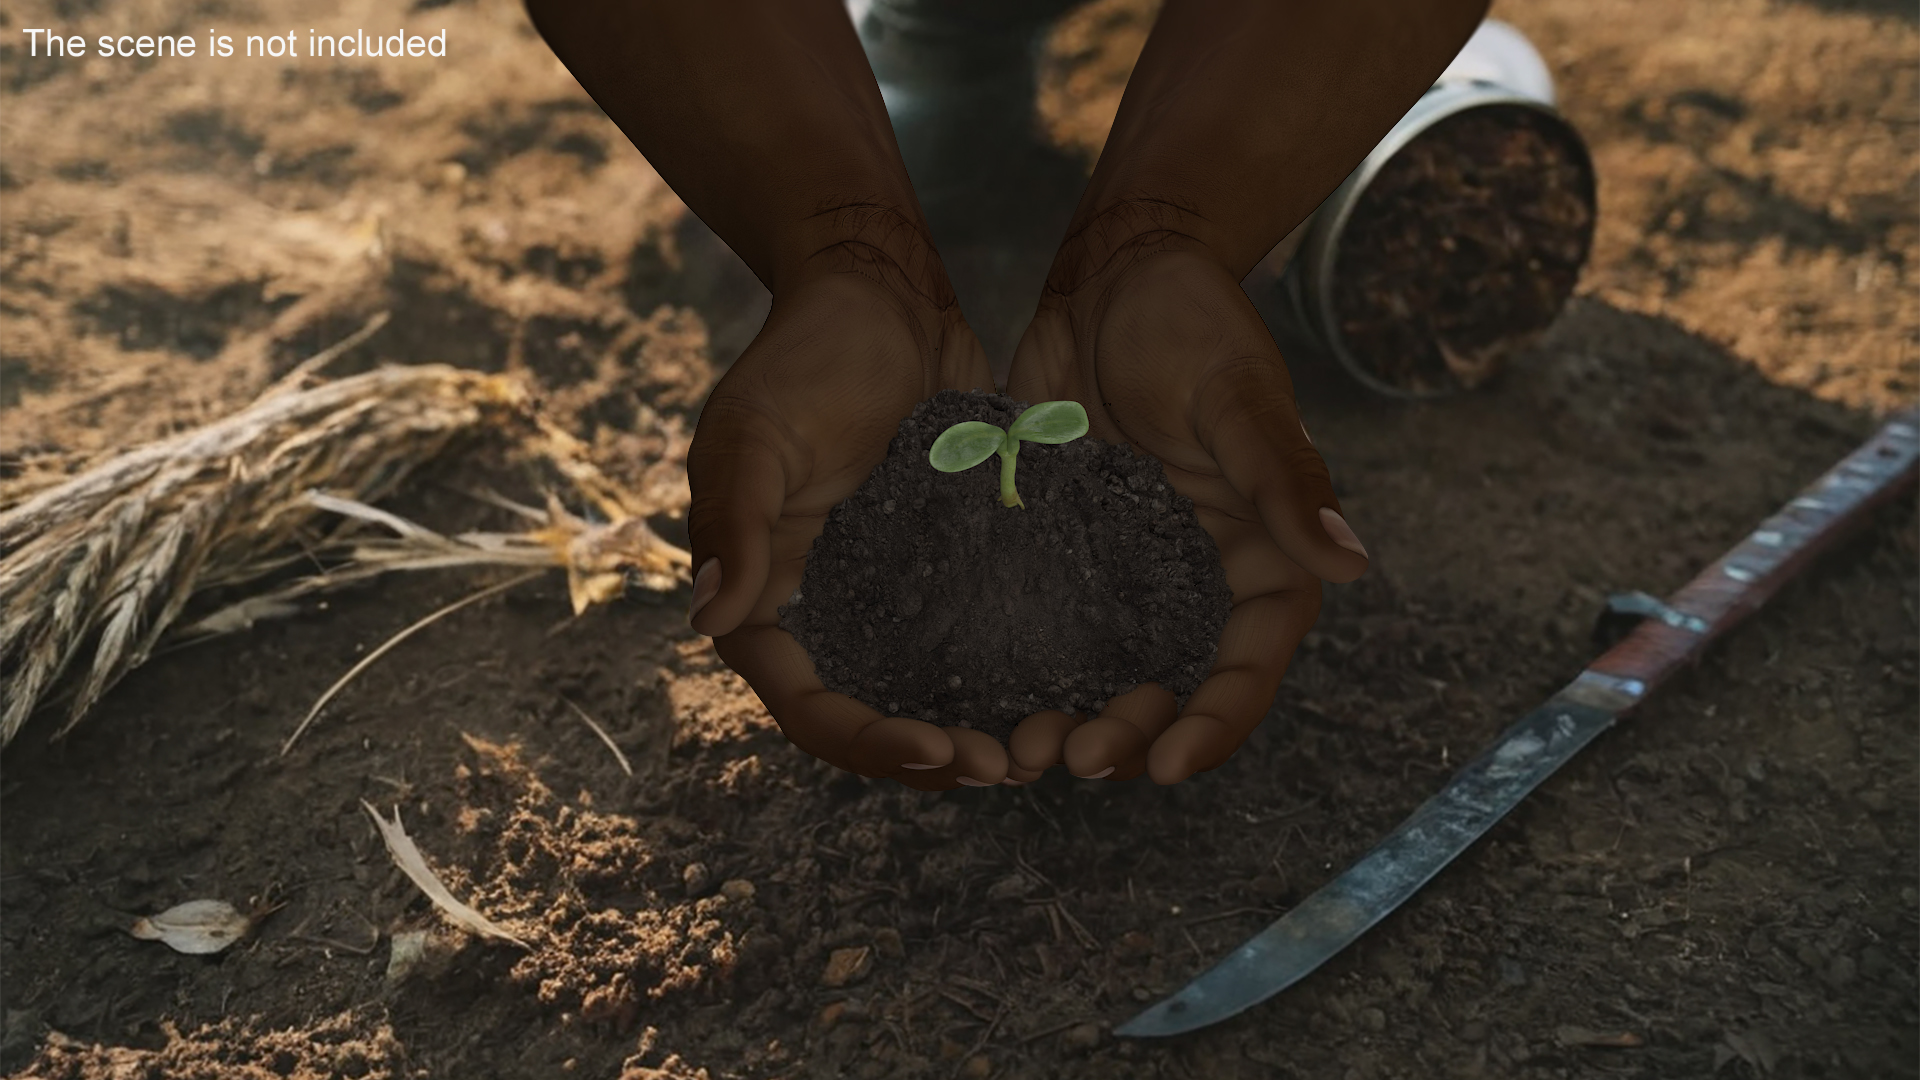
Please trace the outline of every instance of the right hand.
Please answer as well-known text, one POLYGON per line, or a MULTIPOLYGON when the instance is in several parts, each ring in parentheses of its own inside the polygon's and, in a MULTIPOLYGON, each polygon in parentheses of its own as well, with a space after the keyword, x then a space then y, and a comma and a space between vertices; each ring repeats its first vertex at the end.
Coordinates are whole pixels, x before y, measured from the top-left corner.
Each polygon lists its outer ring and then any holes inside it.
POLYGON ((751 685, 791 743, 821 760, 868 777, 886 776, 923 790, 999 783, 1007 774, 1005 749, 981 732, 886 716, 822 685, 804 648, 778 624, 778 611, 799 585, 811 544, 822 530, 828 512, 865 482, 913 406, 941 389, 992 388, 991 373, 978 340, 963 319, 941 272, 918 286, 889 259, 869 249, 851 246, 835 266, 777 295, 763 330, 719 382, 703 410, 688 457, 691 548, 696 577, 690 622, 695 630, 714 637, 719 656, 751 685))
POLYGON ((1095 248, 1065 248, 1015 356, 1009 393, 1026 400, 1073 399, 1085 405, 1093 437, 1134 446, 1161 461, 1173 490, 1193 501, 1195 517, 1216 543, 1233 601, 1208 677, 1180 708, 1171 694, 1152 682, 1108 702, 1101 716, 1081 724, 1059 717, 1029 717, 1012 734, 1013 777, 1022 781, 1060 762, 1077 776, 1126 780, 1146 770, 1158 784, 1176 783, 1227 761, 1265 716, 1295 648, 1318 617, 1321 581, 1349 582, 1365 570, 1368 556, 1341 515, 1328 470, 1299 420, 1289 376, 1274 341, 1233 275, 1191 236, 1150 226, 1129 241, 1095 248))

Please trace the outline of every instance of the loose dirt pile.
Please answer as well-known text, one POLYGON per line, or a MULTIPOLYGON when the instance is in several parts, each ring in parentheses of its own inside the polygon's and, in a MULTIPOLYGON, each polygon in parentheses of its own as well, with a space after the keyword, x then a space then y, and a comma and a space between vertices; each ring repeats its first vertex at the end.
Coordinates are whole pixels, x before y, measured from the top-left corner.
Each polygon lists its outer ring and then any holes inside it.
POLYGON ((781 608, 781 624, 806 648, 823 683, 888 715, 974 728, 1005 743, 1022 718, 1047 709, 1098 714, 1108 699, 1152 680, 1183 701, 1205 679, 1232 602, 1217 548, 1193 513, 1191 501, 1172 492, 1158 460, 1087 437, 1057 446, 1026 444, 1019 454, 1016 481, 1025 509, 1001 506, 998 456, 957 475, 936 472, 927 453, 942 432, 962 421, 983 421, 1007 430, 1023 407, 1003 395, 943 391, 915 408, 868 481, 832 512, 811 551, 797 601, 781 608))

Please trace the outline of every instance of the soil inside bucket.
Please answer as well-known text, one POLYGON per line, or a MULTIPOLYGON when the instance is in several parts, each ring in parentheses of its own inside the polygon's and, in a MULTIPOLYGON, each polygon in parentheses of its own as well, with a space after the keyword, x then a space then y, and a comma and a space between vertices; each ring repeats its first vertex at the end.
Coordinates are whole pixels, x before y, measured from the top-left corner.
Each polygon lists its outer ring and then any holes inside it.
POLYGON ((1486 106, 1445 119, 1411 141, 1382 168, 1358 201, 1339 241, 1332 296, 1336 323, 1351 355, 1372 377, 1415 396, 1430 396, 1477 385, 1550 326, 1571 294, 1590 247, 1594 224, 1593 181, 1582 151, 1556 120, 1520 106, 1486 106))
POLYGON ((1005 743, 1018 721, 1042 709, 1098 711, 1108 698, 1153 680, 1183 699, 1207 676, 1231 597, 1215 543, 1199 524, 1190 501, 1172 490, 1157 459, 1087 437, 1062 445, 1022 444, 1016 477, 1025 510, 1000 505, 998 456, 961 473, 938 473, 927 460, 930 446, 946 428, 970 419, 1008 427, 1025 407, 1002 395, 941 391, 903 421, 886 457, 859 491, 833 510, 812 548, 800 590, 781 610, 781 624, 806 648, 824 685, 890 715, 978 729, 1005 743))

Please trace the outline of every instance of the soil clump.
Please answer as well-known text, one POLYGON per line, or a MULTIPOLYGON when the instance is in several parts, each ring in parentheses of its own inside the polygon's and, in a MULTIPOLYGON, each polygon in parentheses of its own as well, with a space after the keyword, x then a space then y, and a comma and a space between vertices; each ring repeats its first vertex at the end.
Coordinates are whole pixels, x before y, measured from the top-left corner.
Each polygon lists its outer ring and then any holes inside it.
POLYGON ((1232 602, 1217 549, 1194 515, 1192 503, 1172 490, 1157 459, 1087 437, 1062 445, 1022 444, 1016 476, 1025 511, 1000 505, 998 457, 956 474, 939 473, 927 461, 932 441, 954 424, 974 419, 1007 428, 1026 407, 1002 395, 944 390, 914 409, 867 482, 829 515, 794 600, 781 609, 781 623, 808 651, 824 684, 890 715, 978 729, 1004 742, 1022 718, 1045 709, 1098 711, 1110 697, 1152 680, 1184 699, 1205 678, 1232 602))

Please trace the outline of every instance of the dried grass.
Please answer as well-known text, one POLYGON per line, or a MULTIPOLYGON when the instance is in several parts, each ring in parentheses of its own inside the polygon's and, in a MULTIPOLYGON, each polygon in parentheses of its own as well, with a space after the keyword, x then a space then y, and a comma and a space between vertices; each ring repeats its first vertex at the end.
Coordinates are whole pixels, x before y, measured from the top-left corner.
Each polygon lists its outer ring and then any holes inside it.
POLYGON ((589 460, 584 445, 545 419, 517 379, 437 365, 387 367, 307 389, 285 379, 243 411, 209 425, 124 453, 0 513, 0 746, 10 743, 32 712, 56 694, 72 694, 55 738, 71 729, 118 679, 149 657, 195 595, 212 588, 243 585, 315 555, 341 560, 334 568, 230 606, 192 625, 195 636, 232 631, 290 609, 293 598, 393 570, 482 565, 565 567, 576 610, 619 594, 630 578, 656 590, 670 588, 687 575, 688 555, 654 536, 643 520, 657 509, 610 481, 589 460), (524 533, 445 537, 370 506, 459 437, 484 428, 506 433, 527 454, 546 463, 607 522, 600 525, 569 513, 552 496, 544 512, 516 506, 542 526, 524 533), (364 537, 373 524, 394 532, 393 537, 364 537))
POLYGON ((280 755, 285 756, 313 722, 327 703, 367 668, 408 638, 450 614, 537 577, 537 570, 488 586, 435 610, 390 637, 382 644, 370 652, 331 685, 310 708, 296 728, 282 744, 280 755))
POLYGON ((454 896, 445 884, 426 862, 424 857, 402 826, 398 807, 394 808, 392 821, 388 821, 369 803, 362 799, 361 805, 373 819, 385 845, 395 863, 453 923, 479 936, 507 942, 528 950, 532 947, 454 896))

